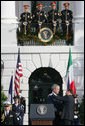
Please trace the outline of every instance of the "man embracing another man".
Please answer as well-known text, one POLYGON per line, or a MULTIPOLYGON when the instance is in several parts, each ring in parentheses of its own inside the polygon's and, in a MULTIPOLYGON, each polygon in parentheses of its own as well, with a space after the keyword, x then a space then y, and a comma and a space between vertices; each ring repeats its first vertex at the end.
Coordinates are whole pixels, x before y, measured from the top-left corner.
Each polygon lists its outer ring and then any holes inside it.
POLYGON ((66 91, 66 95, 62 97, 58 95, 60 90, 60 86, 56 84, 55 83, 52 87, 52 93, 48 95, 47 99, 47 103, 50 104, 54 104, 55 112, 55 116, 54 125, 63 125, 61 124, 68 125, 72 125, 74 116, 74 99, 72 90, 70 90, 70 89, 66 91))

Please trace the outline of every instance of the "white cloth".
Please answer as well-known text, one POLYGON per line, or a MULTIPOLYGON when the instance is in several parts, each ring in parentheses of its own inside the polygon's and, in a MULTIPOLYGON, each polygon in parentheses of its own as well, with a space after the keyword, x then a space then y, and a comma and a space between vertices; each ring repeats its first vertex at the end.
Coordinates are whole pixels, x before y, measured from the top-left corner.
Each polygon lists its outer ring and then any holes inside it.
POLYGON ((6 111, 4 112, 5 114, 6 117, 9 113, 9 111, 6 111))
POLYGON ((76 115, 74 115, 74 119, 77 119, 79 117, 76 115))
POLYGON ((17 107, 18 105, 18 103, 14 105, 17 107))
POLYGON ((54 95, 57 96, 57 94, 53 92, 48 95, 50 96, 54 95))
POLYGON ((54 92, 51 93, 56 96, 58 95, 54 92))

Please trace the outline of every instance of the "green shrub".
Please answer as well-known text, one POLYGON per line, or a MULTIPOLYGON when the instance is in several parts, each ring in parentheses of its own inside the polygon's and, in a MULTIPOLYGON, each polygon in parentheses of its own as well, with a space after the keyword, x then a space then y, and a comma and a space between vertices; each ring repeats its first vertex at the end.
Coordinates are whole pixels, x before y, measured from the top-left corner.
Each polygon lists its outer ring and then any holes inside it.
POLYGON ((5 95, 3 91, 3 86, 1 86, 1 113, 2 113, 4 109, 3 102, 7 100, 7 97, 5 95))

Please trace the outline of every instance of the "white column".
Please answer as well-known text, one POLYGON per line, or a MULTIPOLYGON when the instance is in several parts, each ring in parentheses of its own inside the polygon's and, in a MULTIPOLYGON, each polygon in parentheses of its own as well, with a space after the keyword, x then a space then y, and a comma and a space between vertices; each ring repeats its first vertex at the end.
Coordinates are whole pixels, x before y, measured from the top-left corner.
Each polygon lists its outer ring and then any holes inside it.
POLYGON ((74 9, 74 45, 77 46, 82 46, 83 48, 84 44, 84 1, 75 1, 74 4, 75 8, 74 9))
POLYGON ((74 19, 78 20, 76 21, 80 20, 84 21, 84 1, 75 1, 74 6, 75 6, 74 11, 74 19))
POLYGON ((15 12, 15 1, 1 1, 1 44, 2 48, 3 46, 7 47, 10 46, 8 47, 13 46, 11 47, 16 46, 17 46, 17 39, 16 30, 18 26, 17 18, 15 12))
POLYGON ((17 18, 15 14, 15 1, 1 1, 1 23, 17 23, 16 18, 17 20, 17 18))

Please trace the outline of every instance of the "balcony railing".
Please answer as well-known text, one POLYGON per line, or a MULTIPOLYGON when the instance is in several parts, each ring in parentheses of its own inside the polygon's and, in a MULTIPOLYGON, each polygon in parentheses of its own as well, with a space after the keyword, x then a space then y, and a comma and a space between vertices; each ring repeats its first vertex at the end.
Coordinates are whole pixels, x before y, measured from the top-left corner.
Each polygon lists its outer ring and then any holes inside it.
POLYGON ((38 24, 31 23, 30 25, 23 25, 23 26, 19 24, 19 26, 17 30, 18 45, 21 46, 36 46, 43 45, 41 46, 46 45, 53 46, 57 45, 55 46, 59 45, 63 46, 64 45, 73 45, 74 31, 74 27, 73 25, 75 24, 69 25, 69 24, 67 25, 59 23, 55 26, 54 25, 50 23, 46 23, 42 25, 38 25, 38 24))

